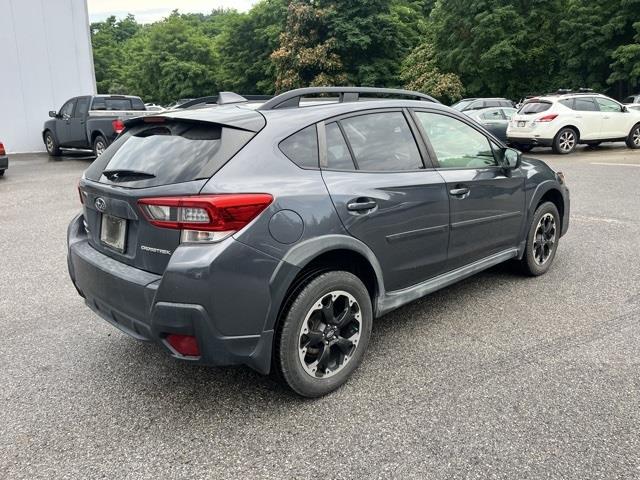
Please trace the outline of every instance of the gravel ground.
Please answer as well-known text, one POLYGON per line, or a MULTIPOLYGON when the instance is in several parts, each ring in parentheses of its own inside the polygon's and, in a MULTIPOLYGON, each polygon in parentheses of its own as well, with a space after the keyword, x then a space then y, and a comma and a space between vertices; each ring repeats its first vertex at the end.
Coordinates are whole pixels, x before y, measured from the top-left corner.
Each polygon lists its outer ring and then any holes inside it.
POLYGON ((344 388, 320 400, 301 400, 271 380, 244 368, 216 369, 183 364, 165 356, 156 346, 135 342, 96 317, 83 303, 67 277, 65 254, 66 225, 79 208, 76 182, 91 160, 73 156, 54 163, 44 155, 14 156, 0 189, 0 479, 280 478, 536 478, 640 478, 640 257, 637 250, 640 231, 640 153, 616 145, 559 157, 542 150, 531 153, 565 172, 572 194, 572 226, 561 242, 555 264, 547 275, 534 279, 521 277, 502 265, 403 308, 376 321, 366 361, 344 388))

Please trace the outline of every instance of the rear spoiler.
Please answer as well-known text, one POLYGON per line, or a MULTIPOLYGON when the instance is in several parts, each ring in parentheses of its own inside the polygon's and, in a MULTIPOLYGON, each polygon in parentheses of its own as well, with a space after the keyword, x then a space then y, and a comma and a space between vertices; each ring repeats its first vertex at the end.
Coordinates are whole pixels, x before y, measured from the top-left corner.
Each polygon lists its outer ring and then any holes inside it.
POLYGON ((222 126, 256 133, 263 129, 267 122, 261 114, 251 109, 235 108, 234 107, 222 109, 210 109, 178 110, 170 111, 159 114, 143 116, 127 119, 124 123, 126 129, 137 125, 146 124, 161 124, 167 122, 176 121, 198 123, 208 123, 222 126))

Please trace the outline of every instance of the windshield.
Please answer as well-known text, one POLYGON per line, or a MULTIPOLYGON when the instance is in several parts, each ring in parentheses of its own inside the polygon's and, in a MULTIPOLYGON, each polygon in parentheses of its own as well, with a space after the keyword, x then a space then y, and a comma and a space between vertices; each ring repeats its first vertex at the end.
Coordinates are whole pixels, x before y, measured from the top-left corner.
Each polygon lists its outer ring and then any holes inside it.
POLYGON ((473 102, 473 100, 462 100, 452 105, 451 108, 453 108, 459 111, 461 111, 467 106, 473 102))

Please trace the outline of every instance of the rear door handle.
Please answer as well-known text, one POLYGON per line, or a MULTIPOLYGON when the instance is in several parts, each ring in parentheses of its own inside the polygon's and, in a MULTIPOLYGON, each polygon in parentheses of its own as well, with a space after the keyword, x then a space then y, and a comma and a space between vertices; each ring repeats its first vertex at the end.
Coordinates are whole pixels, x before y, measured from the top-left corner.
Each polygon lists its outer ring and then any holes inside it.
POLYGON ((469 193, 470 189, 467 187, 461 187, 459 188, 455 188, 450 190, 450 194, 453 196, 463 196, 469 193))
POLYGON ((376 202, 370 199, 357 199, 352 201, 347 204, 347 210, 352 211, 360 212, 373 209, 377 206, 376 202))

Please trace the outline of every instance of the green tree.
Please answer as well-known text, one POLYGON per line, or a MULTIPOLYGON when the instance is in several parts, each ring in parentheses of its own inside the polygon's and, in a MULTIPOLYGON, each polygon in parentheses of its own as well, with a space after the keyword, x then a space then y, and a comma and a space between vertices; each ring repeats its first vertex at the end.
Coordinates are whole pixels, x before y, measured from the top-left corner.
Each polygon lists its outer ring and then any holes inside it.
POLYGON ((462 98, 464 92, 464 88, 458 76, 452 73, 445 73, 441 72, 436 64, 433 44, 428 43, 424 43, 413 50, 402 63, 401 70, 401 77, 404 82, 407 89, 424 92, 448 103, 452 103, 462 98))
POLYGON ((330 12, 325 8, 318 7, 312 2, 294 0, 289 5, 287 15, 286 29, 280 36, 280 47, 271 54, 271 58, 276 68, 276 79, 275 90, 279 91, 306 86, 324 86, 345 83, 346 77, 342 70, 342 62, 336 51, 336 41, 328 36, 326 19, 330 12))

